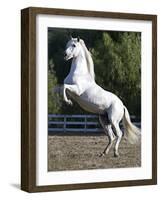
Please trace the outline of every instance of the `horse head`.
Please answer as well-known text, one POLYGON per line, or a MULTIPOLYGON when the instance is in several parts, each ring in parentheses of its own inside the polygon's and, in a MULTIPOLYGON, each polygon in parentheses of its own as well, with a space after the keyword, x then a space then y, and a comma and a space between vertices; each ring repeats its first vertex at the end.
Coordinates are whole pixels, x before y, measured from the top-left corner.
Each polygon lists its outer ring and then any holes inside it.
POLYGON ((70 60, 68 59, 74 58, 78 56, 81 49, 80 38, 78 37, 79 38, 74 38, 70 37, 72 38, 67 42, 66 48, 64 54, 64 59, 66 60, 70 60))

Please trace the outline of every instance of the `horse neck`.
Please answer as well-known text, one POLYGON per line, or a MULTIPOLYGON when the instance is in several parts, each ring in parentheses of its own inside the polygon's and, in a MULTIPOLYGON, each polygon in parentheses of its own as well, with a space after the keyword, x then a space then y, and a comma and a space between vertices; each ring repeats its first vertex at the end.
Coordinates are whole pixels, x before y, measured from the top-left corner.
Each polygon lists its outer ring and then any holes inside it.
POLYGON ((84 41, 83 43, 83 40, 81 44, 84 50, 87 63, 89 74, 90 74, 92 79, 95 80, 94 67, 93 61, 91 56, 88 50, 87 51, 87 46, 86 48, 84 41))
POLYGON ((87 63, 83 49, 81 49, 77 57, 73 58, 70 72, 73 73, 81 75, 83 75, 90 73, 88 72, 87 63))

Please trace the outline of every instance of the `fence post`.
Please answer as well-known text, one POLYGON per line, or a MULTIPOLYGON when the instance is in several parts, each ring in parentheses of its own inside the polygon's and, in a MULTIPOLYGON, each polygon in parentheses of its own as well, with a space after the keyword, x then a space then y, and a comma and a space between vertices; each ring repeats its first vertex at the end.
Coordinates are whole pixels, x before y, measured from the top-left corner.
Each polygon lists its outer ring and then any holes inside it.
POLYGON ((87 116, 85 115, 84 121, 85 119, 84 131, 86 134, 87 130, 87 116))
MULTIPOLYGON (((99 117, 95 115, 61 115, 49 114, 48 117, 48 127, 49 131, 56 131, 54 132, 60 131, 65 133, 66 132, 72 130, 70 131, 81 132, 85 132, 83 133, 92 132, 99 132, 103 129, 99 126, 101 125, 95 120, 93 120, 99 117), (70 126, 73 125, 74 123, 74 126, 78 124, 78 127, 74 128, 70 126), (69 120, 68 122, 68 118, 70 119, 74 119, 74 122, 73 120, 71 121, 69 120), (94 127, 90 125, 92 125, 97 125, 94 127), (75 118, 77 118, 76 122, 75 119, 75 118), (81 120, 78 119, 82 118, 81 119, 81 120), (52 119, 55 118, 54 120, 52 119), (73 124, 72 123, 73 121, 73 124)), ((131 121, 137 126, 141 128, 141 124, 140 119, 138 119, 134 116, 129 116, 131 117, 131 121)), ((121 124, 121 129, 122 127, 122 122, 121 124)))
POLYGON ((64 122, 63 131, 66 132, 66 114, 64 117, 64 122))

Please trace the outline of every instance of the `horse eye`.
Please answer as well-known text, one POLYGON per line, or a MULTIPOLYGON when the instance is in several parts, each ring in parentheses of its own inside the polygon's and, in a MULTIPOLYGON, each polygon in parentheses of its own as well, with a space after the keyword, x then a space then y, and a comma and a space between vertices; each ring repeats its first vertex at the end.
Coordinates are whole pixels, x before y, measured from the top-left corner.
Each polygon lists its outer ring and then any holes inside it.
POLYGON ((73 43, 72 47, 76 47, 75 43, 74 45, 73 43))

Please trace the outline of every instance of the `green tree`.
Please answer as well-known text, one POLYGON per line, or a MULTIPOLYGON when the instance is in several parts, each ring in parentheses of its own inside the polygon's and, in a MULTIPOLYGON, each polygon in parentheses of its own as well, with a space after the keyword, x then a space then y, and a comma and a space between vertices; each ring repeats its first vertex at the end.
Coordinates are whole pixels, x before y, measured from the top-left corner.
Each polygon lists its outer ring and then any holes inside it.
POLYGON ((57 79, 55 75, 54 68, 53 70, 54 66, 51 60, 49 63, 49 69, 51 70, 48 70, 48 113, 50 114, 54 114, 52 113, 56 114, 61 112, 62 102, 61 95, 60 97, 59 93, 55 92, 54 90, 57 85, 57 79))
POLYGON ((117 40, 113 38, 108 32, 102 34, 102 39, 97 41, 91 51, 94 59, 96 76, 96 81, 107 90, 112 92, 121 98, 126 106, 130 109, 130 113, 140 115, 140 102, 141 94, 140 75, 141 71, 140 67, 141 59, 141 51, 140 47, 141 43, 140 38, 140 34, 134 33, 130 33, 126 32, 118 33, 117 40))
POLYGON ((49 111, 55 113, 84 113, 85 111, 81 109, 79 105, 73 101, 74 105, 72 107, 67 105, 63 100, 61 96, 57 94, 53 94, 51 91, 54 86, 59 84, 63 84, 63 81, 69 72, 71 64, 71 61, 66 62, 63 58, 66 43, 69 39, 69 35, 72 35, 74 37, 80 36, 85 42, 87 48, 91 51, 95 69, 96 80, 99 85, 105 89, 114 93, 121 98, 123 102, 127 107, 131 114, 140 115, 141 111, 141 44, 141 34, 136 32, 105 31, 91 30, 68 29, 54 28, 49 28, 48 33, 48 49, 49 71, 49 111))

